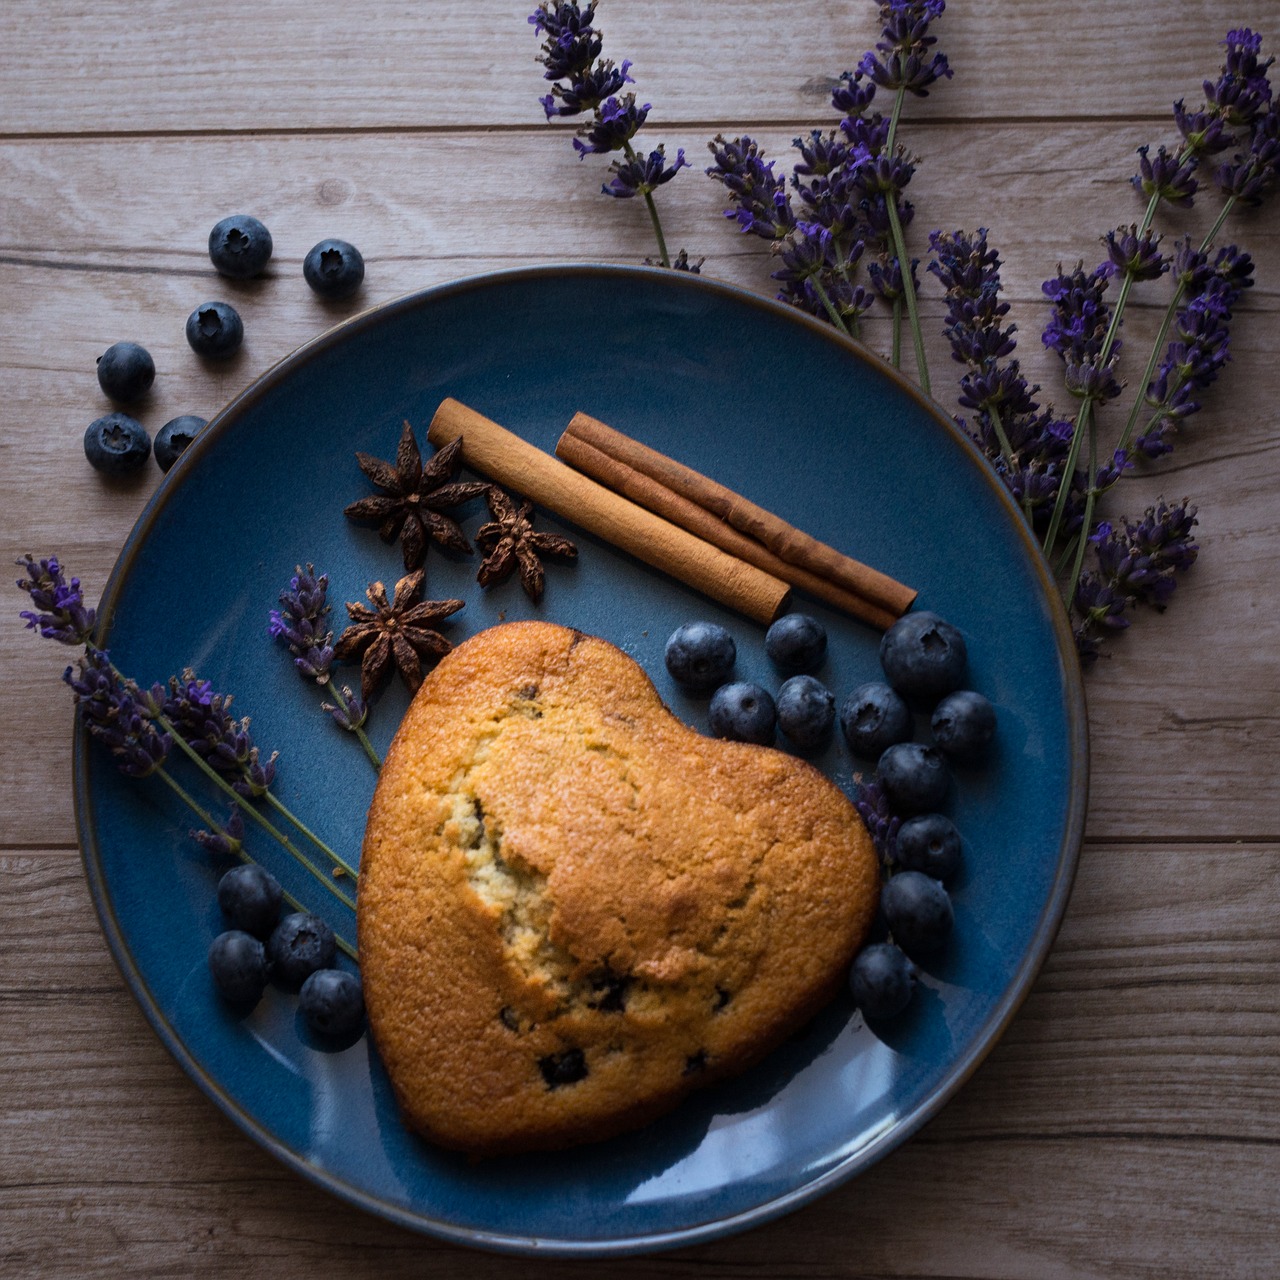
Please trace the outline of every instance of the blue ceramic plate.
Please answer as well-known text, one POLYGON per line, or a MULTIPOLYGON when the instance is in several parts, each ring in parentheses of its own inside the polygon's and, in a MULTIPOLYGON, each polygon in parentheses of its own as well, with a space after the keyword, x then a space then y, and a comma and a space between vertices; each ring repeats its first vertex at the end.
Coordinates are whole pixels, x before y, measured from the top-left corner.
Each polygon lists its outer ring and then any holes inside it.
MULTIPOLYGON (((1082 693, 1063 613, 1015 507, 960 431, 888 366, 796 311, 712 281, 645 269, 575 266, 499 273, 426 291, 358 316, 288 357, 229 406, 174 467, 129 539, 104 596, 107 642, 119 668, 146 683, 190 667, 233 696, 263 749, 280 751, 277 794, 338 848, 357 857, 375 775, 354 741, 333 726, 266 630, 267 615, 299 562, 329 573, 336 620, 371 580, 400 577, 398 549, 342 517, 343 506, 371 490, 354 462, 357 449, 393 458, 403 419, 423 432, 441 398, 453 395, 547 449, 580 408, 715 477, 819 537, 919 588, 919 607, 940 611, 968 636, 972 683, 999 707, 998 748, 984 767, 960 774, 951 811, 965 838, 965 869, 954 889, 956 933, 906 1014, 877 1036, 842 1002, 746 1075, 703 1092, 640 1133, 558 1155, 473 1163, 423 1143, 400 1124, 386 1076, 368 1039, 336 1052, 309 1040, 291 997, 272 988, 254 1013, 237 1019, 212 992, 205 951, 221 926, 214 893, 220 870, 187 835, 192 818, 159 782, 125 779, 82 733, 76 743, 78 821, 89 884, 120 968, 159 1036, 193 1078, 234 1121, 287 1164, 339 1195, 390 1220, 458 1242, 507 1251, 590 1255, 641 1251, 719 1237, 793 1209, 868 1167, 931 1117, 976 1067, 1023 1000, 1052 940, 1069 892, 1085 811, 1087 752, 1082 693)), ((663 669, 664 639, 683 621, 710 617, 736 634, 740 677, 777 687, 763 650, 763 630, 546 514, 538 521, 579 541, 577 566, 549 565, 545 600, 531 607, 514 580, 483 594, 474 581, 476 560, 428 553, 428 595, 467 600, 446 628, 455 641, 504 619, 543 616, 605 637, 638 659, 678 715, 705 729, 707 703, 681 694, 663 669)), ((838 695, 879 674, 876 633, 803 598, 831 635, 822 677, 838 695)), ((354 938, 352 916, 251 828, 248 847, 296 893, 354 938)), ((408 701, 397 683, 375 706, 370 734, 384 750, 408 701)), ((817 762, 848 789, 856 764, 838 742, 817 762)), ((182 761, 174 772, 225 814, 182 761)), ((472 535, 483 517, 477 502, 463 519, 472 535)))

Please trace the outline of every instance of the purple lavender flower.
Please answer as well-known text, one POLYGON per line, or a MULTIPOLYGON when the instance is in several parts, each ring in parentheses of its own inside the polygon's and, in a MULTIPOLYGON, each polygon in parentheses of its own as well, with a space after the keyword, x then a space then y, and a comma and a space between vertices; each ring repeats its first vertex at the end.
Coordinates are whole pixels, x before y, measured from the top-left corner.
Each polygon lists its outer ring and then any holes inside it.
POLYGON ((213 855, 230 856, 239 856, 242 850, 245 828, 242 814, 238 806, 232 808, 225 824, 212 830, 193 830, 189 833, 200 845, 213 855))
POLYGON ((36 609, 21 611, 20 616, 26 620, 27 629, 37 630, 44 637, 66 644, 89 644, 94 629, 96 618, 94 609, 85 607, 79 579, 73 577, 68 581, 56 556, 38 560, 29 555, 14 563, 25 571, 26 577, 17 581, 17 586, 29 595, 36 609))
POLYGON ((329 681, 334 655, 332 645, 332 631, 325 621, 331 610, 327 603, 328 575, 315 576, 314 565, 308 564, 305 571, 298 565, 288 589, 280 593, 281 610, 271 610, 268 633, 274 638, 284 641, 294 656, 294 665, 302 676, 324 686, 329 681))
POLYGON ((597 109, 594 122, 583 126, 573 145, 582 160, 589 154, 604 154, 626 148, 647 118, 651 103, 637 106, 634 93, 606 99, 597 109))
POLYGON ((368 718, 368 707, 361 697, 348 686, 343 686, 341 703, 338 705, 323 703, 321 709, 330 714, 338 726, 350 732, 355 732, 363 727, 368 718))
MULTIPOLYGON (((1086 275, 1080 262, 1069 275, 1064 275, 1060 265, 1057 276, 1043 283, 1042 291, 1052 304, 1051 316, 1043 331, 1043 344, 1067 360, 1079 365, 1099 355, 1109 325, 1110 312, 1103 299, 1109 281, 1115 270, 1109 260, 1086 275)), ((1120 342, 1112 343, 1112 354, 1119 350, 1120 342)))
POLYGON ((867 829, 882 861, 891 862, 895 860, 897 835, 901 825, 901 818, 893 813, 886 796, 879 782, 875 780, 868 782, 857 776, 854 787, 853 802, 867 829))
POLYGON ((1157 249, 1162 238, 1149 228, 1139 236, 1136 223, 1107 233, 1103 238, 1110 262, 1120 274, 1129 276, 1135 281, 1148 281, 1158 278, 1168 269, 1168 265, 1157 249))
POLYGON ((820 224, 811 222, 801 222, 796 225, 796 235, 774 247, 783 265, 771 274, 772 278, 792 287, 832 268, 835 264, 835 248, 832 233, 820 224))
POLYGON ((1249 127, 1271 101, 1272 95, 1266 73, 1275 58, 1260 62, 1261 36, 1246 28, 1229 31, 1222 44, 1228 49, 1218 81, 1205 81, 1203 86, 1207 105, 1230 127, 1249 127))
POLYGON ((124 682, 111 664, 108 653, 89 645, 75 667, 67 666, 62 679, 72 688, 86 730, 110 749, 121 771, 133 777, 145 777, 162 767, 172 746, 171 737, 156 728, 152 717, 135 696, 136 690, 124 682))
POLYGON ((875 97, 876 87, 874 81, 866 80, 861 72, 844 71, 839 78, 839 82, 832 92, 832 106, 844 116, 842 123, 861 117, 868 109, 875 97))
POLYGON ((1080 576, 1073 603, 1080 622, 1076 632, 1078 653, 1087 664, 1097 657, 1100 635, 1128 628, 1130 621, 1125 612, 1142 603, 1162 612, 1176 588, 1176 575, 1188 569, 1196 560, 1199 549, 1193 538, 1197 510, 1184 499, 1180 504, 1169 504, 1162 500, 1147 509, 1140 521, 1101 522, 1089 539, 1099 567, 1080 576))
POLYGON ((581 70, 568 85, 555 84, 551 92, 540 99, 548 120, 560 117, 570 117, 595 108, 633 81, 628 73, 632 63, 624 59, 620 68, 610 60, 602 60, 595 65, 581 70))
POLYGON ((867 52, 859 64, 858 71, 879 86, 896 91, 900 89, 920 97, 927 96, 928 88, 940 78, 950 78, 952 72, 944 54, 929 52, 938 41, 928 34, 929 23, 940 17, 945 8, 944 0, 890 0, 879 8, 883 26, 881 40, 876 43, 875 52, 867 52))
POLYGON ((1160 146, 1154 160, 1149 157, 1149 146, 1143 145, 1137 149, 1141 158, 1139 172, 1131 181, 1136 190, 1149 199, 1155 197, 1178 207, 1191 207, 1199 184, 1194 174, 1198 163, 1193 155, 1182 153, 1170 153, 1164 146, 1160 146))
POLYGON ((1215 181, 1223 193, 1246 205, 1255 206, 1261 203, 1275 183, 1277 172, 1280 167, 1280 105, 1273 104, 1256 122, 1251 133, 1248 153, 1237 153, 1231 162, 1219 165, 1214 173, 1215 181))
POLYGON ((602 192, 616 198, 628 198, 649 193, 672 179, 681 168, 690 166, 683 149, 679 149, 674 164, 666 165, 665 147, 661 144, 646 157, 637 155, 624 160, 617 160, 611 165, 612 180, 602 186, 602 192))
POLYGON ((721 183, 728 192, 732 207, 723 216, 735 219, 744 233, 751 233, 770 241, 782 239, 796 224, 784 180, 773 173, 774 161, 765 161, 757 143, 746 135, 730 139, 718 134, 708 145, 715 163, 704 171, 713 179, 721 183))
POLYGON ((237 793, 248 798, 259 798, 268 790, 273 779, 278 752, 273 752, 267 761, 262 760, 249 732, 249 718, 236 721, 230 713, 232 696, 215 693, 210 682, 198 679, 189 668, 180 680, 171 676, 164 705, 164 714, 176 731, 212 768, 226 777, 237 793))

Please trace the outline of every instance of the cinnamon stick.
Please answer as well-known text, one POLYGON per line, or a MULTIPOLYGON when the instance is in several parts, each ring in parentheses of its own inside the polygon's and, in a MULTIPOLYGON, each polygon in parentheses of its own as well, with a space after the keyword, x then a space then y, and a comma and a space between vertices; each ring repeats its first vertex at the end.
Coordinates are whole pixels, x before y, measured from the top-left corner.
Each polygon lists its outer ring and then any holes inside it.
POLYGON ((729 607, 767 625, 787 610, 790 597, 789 584, 727 553, 593 481, 462 403, 448 397, 438 406, 426 438, 437 448, 464 436, 462 451, 465 464, 603 539, 729 607))
POLYGON ((783 561, 827 581, 897 618, 909 608, 917 594, 913 589, 845 555, 814 538, 706 476, 629 437, 582 412, 575 413, 564 435, 581 441, 652 480, 675 495, 704 510, 765 547, 783 561))
POLYGON ((556 446, 556 455, 575 469, 734 556, 804 590, 840 610, 884 631, 894 623, 896 615, 805 569, 785 562, 767 547, 735 529, 720 518, 576 436, 565 431, 556 446))

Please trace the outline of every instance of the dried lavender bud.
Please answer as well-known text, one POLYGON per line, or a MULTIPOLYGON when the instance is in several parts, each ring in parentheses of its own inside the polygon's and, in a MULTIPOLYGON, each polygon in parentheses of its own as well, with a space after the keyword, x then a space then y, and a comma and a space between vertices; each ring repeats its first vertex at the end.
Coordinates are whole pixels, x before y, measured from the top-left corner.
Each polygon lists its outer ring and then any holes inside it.
POLYGON ((334 657, 332 642, 332 630, 325 624, 330 608, 327 603, 328 575, 315 576, 313 565, 308 564, 305 571, 299 565, 288 589, 280 593, 281 610, 271 610, 268 632, 274 638, 284 641, 294 658, 294 665, 302 676, 324 686, 328 682, 334 657))
POLYGON ((18 580, 16 585, 28 594, 36 609, 20 612, 29 630, 38 630, 42 636, 66 644, 89 644, 96 622, 95 611, 84 605, 79 579, 73 577, 68 581, 56 556, 38 560, 28 555, 14 563, 25 571, 26 577, 18 580))
POLYGON ((133 777, 145 777, 162 767, 172 746, 171 737, 155 728, 151 717, 135 697, 136 690, 122 680, 112 665, 107 652, 88 645, 76 668, 67 667, 62 678, 72 689, 86 730, 110 749, 121 771, 133 777))
POLYGON ((180 680, 170 677, 163 713, 177 732, 213 769, 225 776, 237 793, 248 798, 258 798, 268 790, 273 779, 278 752, 273 752, 267 761, 262 760, 249 732, 249 719, 234 720, 229 710, 233 700, 231 696, 216 693, 209 682, 197 678, 189 668, 180 680))

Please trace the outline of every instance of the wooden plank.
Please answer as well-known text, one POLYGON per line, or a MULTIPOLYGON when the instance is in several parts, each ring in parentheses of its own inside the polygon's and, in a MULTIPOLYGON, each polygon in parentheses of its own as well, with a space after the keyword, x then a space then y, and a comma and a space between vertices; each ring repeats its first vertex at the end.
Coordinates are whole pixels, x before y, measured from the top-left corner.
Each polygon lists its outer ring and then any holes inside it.
MULTIPOLYGON (((347 8, 313 4, 302 21, 290 5, 235 0, 202 7, 175 0, 105 0, 88 11, 71 0, 7 0, 0 48, 0 128, 8 132, 257 131, 268 129, 415 129, 531 122, 543 118, 537 99, 548 90, 536 58, 538 42, 524 17, 535 5, 437 0, 421 5, 373 0, 361 5, 357 37, 347 8)), ((912 118, 1120 117, 1164 113, 1175 97, 1198 98, 1201 81, 1220 66, 1219 42, 1228 26, 1267 27, 1271 0, 1239 0, 1226 15, 1217 0, 1186 0, 1161 9, 1156 57, 1150 9, 1138 0, 1077 0, 1068 11, 1049 0, 977 0, 952 6, 934 28, 955 76, 908 109, 912 118)), ((831 82, 878 39, 877 8, 869 1, 819 0, 764 22, 751 0, 704 0, 693 18, 685 6, 606 3, 597 15, 608 57, 631 60, 639 100, 654 103, 654 124, 753 119, 804 123, 825 110, 831 82)))
MULTIPOLYGON (((933 1123, 871 1171, 797 1214, 738 1238, 654 1259, 612 1264, 638 1276, 681 1276, 712 1266, 727 1276, 1201 1277, 1209 1249, 1218 1275, 1262 1276, 1280 1263, 1273 1227, 1275 1179, 1280 1175, 1280 952, 1271 926, 1280 897, 1280 845, 1087 849, 1064 928, 1032 995, 986 1063, 933 1123)), ((115 975, 69 851, 44 849, 0 857, 0 995, 7 1045, 0 1061, 0 1258, 12 1274, 229 1274, 250 1265, 289 1277, 315 1271, 407 1276, 438 1265, 451 1276, 559 1276, 563 1267, 462 1252, 381 1223, 329 1197, 278 1165, 209 1105, 160 1046, 115 975)))
MULTIPOLYGON (((339 317, 412 289, 500 266, 581 256, 637 262, 652 251, 644 210, 597 195, 598 173, 579 163, 563 139, 539 131, 521 136, 529 181, 517 192, 496 167, 474 164, 485 135, 19 142, 0 145, 0 346, 6 357, 5 431, 0 437, 5 489, 0 531, 12 554, 58 552, 96 594, 159 475, 153 468, 135 486, 104 486, 79 455, 82 427, 108 405, 96 386, 93 361, 109 342, 126 335, 146 343, 159 363, 157 387, 142 416, 152 430, 178 412, 209 414, 262 370, 339 317), (209 224, 233 207, 259 208, 275 228, 278 252, 272 277, 239 285, 216 278, 203 250, 209 224), (329 232, 346 235, 369 255, 368 287, 353 303, 330 309, 312 298, 299 277, 305 248, 329 232), (247 320, 246 349, 228 368, 202 366, 186 348, 181 326, 192 305, 215 293, 232 298, 247 320), (467 190, 467 202, 437 200, 439 190, 467 190), (182 192, 182 198, 155 200, 155 190, 182 192)), ((1274 496, 1280 481, 1273 412, 1280 385, 1271 350, 1274 315, 1280 310, 1280 225, 1264 216, 1246 215, 1235 228, 1257 257, 1259 282, 1240 310, 1230 367, 1171 465, 1121 487, 1116 509, 1136 512, 1160 492, 1200 503, 1202 556, 1164 620, 1146 616, 1089 678, 1095 762, 1090 831, 1095 836, 1272 836, 1280 810, 1280 776, 1269 766, 1280 748, 1280 718, 1263 694, 1280 688, 1280 620, 1271 606, 1277 539, 1274 496), (1160 759, 1165 787, 1150 786, 1150 760, 1160 759)), ((1126 181, 1137 127, 956 126, 919 132, 927 149, 915 184, 917 245, 928 227, 988 224, 1003 255, 1026 367, 1047 389, 1060 385, 1060 373, 1036 340, 1044 309, 1038 286, 1057 259, 1101 252, 1093 237, 1102 229, 1136 214, 1126 181), (1070 220, 1060 214, 1063 188, 1074 193, 1070 220)), ((70 806, 29 802, 34 795, 69 795, 69 706, 58 681, 67 652, 14 633, 0 652, 0 690, 22 743, 0 781, 0 844, 73 840, 70 806)), ((687 172, 660 192, 671 238, 707 254, 706 274, 770 293, 768 251, 721 219, 721 189, 687 172)), ((955 367, 945 356, 933 277, 926 277, 924 301, 937 394, 954 408, 955 367)), ((1154 306, 1139 293, 1130 324, 1130 374, 1157 324, 1154 306)), ((1169 221, 1170 231, 1203 230, 1214 208, 1210 201, 1169 221)), ((788 135, 775 129, 760 135, 772 153, 784 154, 788 135)), ((883 323, 867 331, 872 346, 888 345, 883 323)), ((679 139, 694 153, 698 134, 679 139)))

